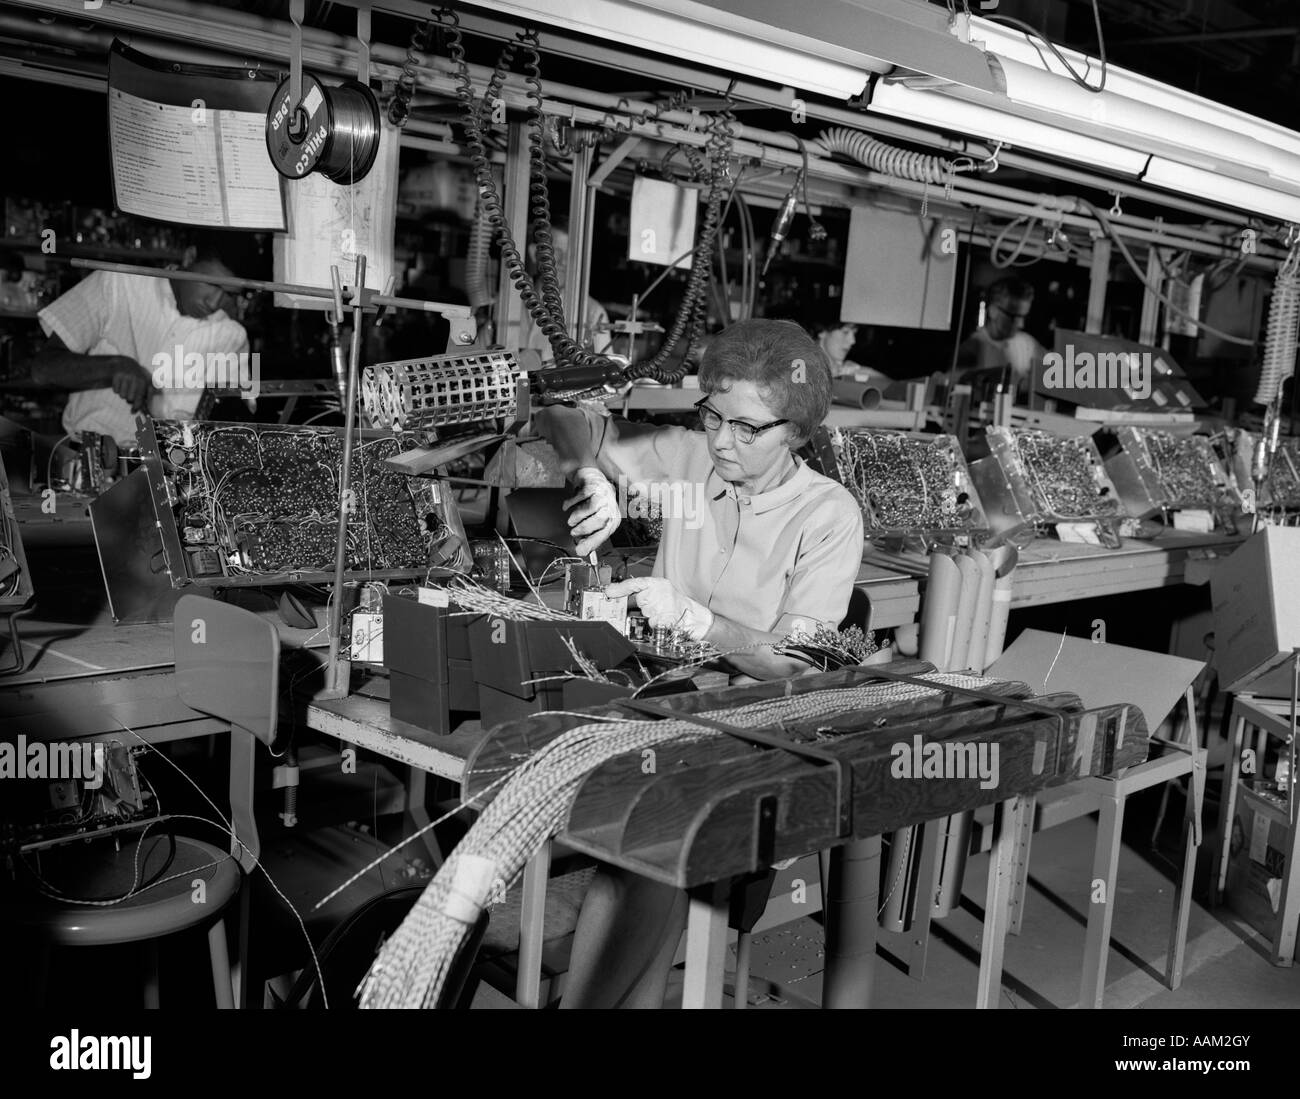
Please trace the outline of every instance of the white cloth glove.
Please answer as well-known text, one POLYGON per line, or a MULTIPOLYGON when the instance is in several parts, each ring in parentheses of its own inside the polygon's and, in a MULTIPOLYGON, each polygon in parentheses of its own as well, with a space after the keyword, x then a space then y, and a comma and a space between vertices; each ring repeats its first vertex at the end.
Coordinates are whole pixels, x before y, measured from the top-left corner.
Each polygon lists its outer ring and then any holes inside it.
POLYGON ((574 496, 564 501, 565 510, 569 510, 568 521, 571 533, 577 542, 576 551, 579 556, 585 557, 608 540, 621 523, 621 516, 617 495, 613 486, 599 469, 592 467, 583 467, 577 471, 578 491, 574 496))
POLYGON ((615 597, 635 594, 639 607, 652 628, 674 628, 683 632, 695 641, 704 641, 714 623, 714 614, 709 608, 685 595, 664 578, 649 577, 625 580, 607 587, 607 595, 615 597))

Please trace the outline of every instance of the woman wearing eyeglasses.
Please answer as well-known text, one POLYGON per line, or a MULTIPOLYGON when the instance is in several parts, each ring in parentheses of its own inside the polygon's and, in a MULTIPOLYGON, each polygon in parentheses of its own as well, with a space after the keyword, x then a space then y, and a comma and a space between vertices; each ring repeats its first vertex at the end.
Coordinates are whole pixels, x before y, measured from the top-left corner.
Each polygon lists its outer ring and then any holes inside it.
MULTIPOLYGON (((863 521, 855 500, 842 485, 810 469, 795 453, 824 419, 830 407, 831 373, 824 354, 797 324, 754 319, 730 326, 712 340, 699 369, 701 431, 627 423, 557 406, 538 412, 534 422, 582 486, 570 502, 569 523, 582 556, 606 541, 620 522, 619 500, 629 483, 660 482, 662 500, 702 501, 702 507, 664 516, 662 537, 652 576, 613 584, 610 595, 633 594, 652 627, 673 627, 726 653, 736 671, 764 680, 803 672, 808 665, 776 654, 772 647, 797 630, 839 626, 847 610, 863 553, 863 521)), ((605 869, 592 884, 578 921, 564 1007, 660 1007, 686 911, 685 894, 631 874, 605 869)))

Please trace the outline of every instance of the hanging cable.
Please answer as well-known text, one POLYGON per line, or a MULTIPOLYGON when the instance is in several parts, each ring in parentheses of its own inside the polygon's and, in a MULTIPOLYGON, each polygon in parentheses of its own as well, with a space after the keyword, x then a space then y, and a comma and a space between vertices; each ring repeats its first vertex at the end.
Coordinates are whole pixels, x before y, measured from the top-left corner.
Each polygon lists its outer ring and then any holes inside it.
MULTIPOLYGON (((1098 0, 1091 0, 1098 43, 1100 70, 1100 80, 1097 86, 1090 85, 1086 79, 1086 73, 1080 74, 1070 63, 1052 41, 1030 24, 1012 17, 993 14, 986 17, 991 21, 1020 30, 1026 34, 1032 45, 1034 39, 1041 41, 1058 60, 1075 83, 1089 92, 1100 93, 1105 89, 1107 73, 1107 62, 1105 46, 1101 23, 1098 0)), ((1044 63, 1045 68, 1051 69, 1044 63)))
POLYGON ((404 126, 410 117, 410 105, 416 89, 418 68, 427 50, 433 24, 431 20, 427 20, 413 31, 411 35, 400 75, 388 108, 388 117, 390 122, 400 128, 404 126))
POLYGON ((1115 245, 1136 275, 1141 285, 1145 287, 1173 313, 1190 321, 1201 331, 1207 332, 1235 345, 1254 347, 1258 341, 1237 336, 1207 324, 1173 301, 1156 286, 1152 284, 1105 213, 1088 200, 1076 197, 1075 202, 1097 220, 1102 229, 1115 245))
MULTIPOLYGON (((472 163, 488 218, 500 244, 502 260, 526 308, 550 343, 560 366, 609 367, 614 360, 585 350, 565 330, 549 226, 549 206, 542 136, 544 119, 537 35, 532 31, 521 32, 518 39, 527 56, 530 133, 530 210, 539 263, 538 285, 529 276, 507 221, 485 149, 481 110, 475 110, 475 94, 456 14, 444 8, 439 14, 447 31, 449 53, 457 70, 457 98, 461 104, 472 163)), ((680 365, 669 371, 663 366, 681 336, 690 328, 686 355, 702 334, 707 318, 707 294, 712 265, 712 251, 728 174, 728 157, 734 137, 734 119, 729 110, 722 115, 711 115, 707 124, 709 176, 704 225, 698 238, 686 294, 677 318, 655 358, 624 370, 627 378, 649 377, 665 383, 678 381, 687 369, 685 355, 680 365)), ((516 43, 504 48, 481 104, 485 106, 499 97, 516 43)), ((668 108, 648 108, 640 114, 643 121, 668 108)))

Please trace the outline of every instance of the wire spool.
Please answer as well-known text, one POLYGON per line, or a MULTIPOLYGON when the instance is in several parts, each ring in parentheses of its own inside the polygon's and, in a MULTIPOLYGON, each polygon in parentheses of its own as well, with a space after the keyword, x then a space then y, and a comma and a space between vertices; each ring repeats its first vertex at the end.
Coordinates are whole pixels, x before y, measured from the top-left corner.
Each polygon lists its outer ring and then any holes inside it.
POLYGON ((296 111, 290 104, 290 80, 287 76, 277 87, 268 110, 266 136, 267 150, 276 169, 283 177, 298 180, 316 171, 337 184, 352 184, 364 179, 374 165, 380 144, 381 120, 379 102, 369 87, 354 80, 349 80, 336 87, 328 88, 312 75, 304 73, 302 77, 303 99, 296 111))

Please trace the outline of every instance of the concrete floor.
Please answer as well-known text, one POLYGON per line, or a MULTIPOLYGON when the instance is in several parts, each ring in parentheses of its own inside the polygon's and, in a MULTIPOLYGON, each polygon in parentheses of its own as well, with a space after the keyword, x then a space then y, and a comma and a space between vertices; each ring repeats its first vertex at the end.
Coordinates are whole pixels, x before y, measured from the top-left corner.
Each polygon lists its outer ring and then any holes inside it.
MULTIPOLYGON (((1269 963, 1261 938, 1225 909, 1212 914, 1197 903, 1191 915, 1183 983, 1176 992, 1162 983, 1173 899, 1171 873, 1126 845, 1122 851, 1104 1004, 1106 1008, 1300 1008, 1300 969, 1275 968, 1269 963)), ((1002 1008, 1068 1008, 1078 1005, 1095 820, 1084 817, 1035 836, 1022 934, 1008 938, 1003 977, 1002 1008)), ((935 925, 924 981, 913 980, 887 955, 878 953, 873 1006, 885 1008, 946 1008, 974 1005, 979 962, 980 914, 989 858, 985 855, 970 859, 961 908, 935 925)), ((820 1002, 823 932, 816 918, 806 918, 753 939, 749 1001, 755 1007, 811 1006, 820 1002)))

